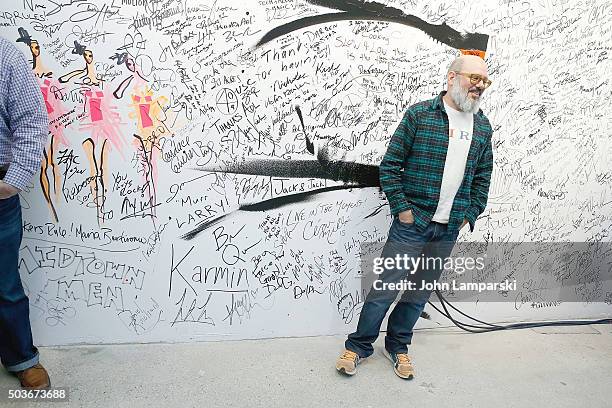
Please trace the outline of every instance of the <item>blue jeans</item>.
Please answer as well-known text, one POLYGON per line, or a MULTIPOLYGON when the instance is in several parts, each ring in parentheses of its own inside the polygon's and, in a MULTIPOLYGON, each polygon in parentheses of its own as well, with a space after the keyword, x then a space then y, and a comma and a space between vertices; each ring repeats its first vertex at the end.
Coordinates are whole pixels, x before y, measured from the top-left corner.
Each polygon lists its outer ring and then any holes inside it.
POLYGON ((29 301, 23 290, 18 268, 19 253, 22 237, 22 220, 19 196, 16 195, 8 199, 0 200, 0 360, 8 371, 15 372, 27 369, 37 364, 39 359, 38 350, 33 344, 29 315, 29 301))
MULTIPOLYGON (((444 269, 430 264, 426 271, 422 268, 408 272, 402 264, 400 268, 387 268, 376 278, 385 283, 396 283, 406 279, 414 282, 416 290, 406 290, 389 316, 385 341, 385 349, 392 353, 406 353, 412 339, 412 330, 431 294, 432 290, 424 289, 420 291, 422 280, 431 283, 439 278, 444 269)), ((460 231, 448 232, 447 225, 431 221, 424 231, 420 232, 414 224, 401 223, 396 215, 389 231, 389 235, 382 253, 381 258, 394 258, 398 255, 418 258, 437 257, 444 259, 450 255, 460 231)), ((376 290, 372 288, 369 292, 363 306, 356 331, 349 335, 345 343, 345 348, 354 352, 364 359, 374 353, 372 345, 378 337, 382 322, 388 310, 399 294, 400 290, 376 290)))

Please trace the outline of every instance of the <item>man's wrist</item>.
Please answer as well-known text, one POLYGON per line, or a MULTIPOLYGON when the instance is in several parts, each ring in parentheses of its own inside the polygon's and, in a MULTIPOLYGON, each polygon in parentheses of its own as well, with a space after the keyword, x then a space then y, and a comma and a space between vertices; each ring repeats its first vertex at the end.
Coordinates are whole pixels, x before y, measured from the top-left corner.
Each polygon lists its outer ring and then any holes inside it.
POLYGON ((17 194, 21 191, 20 189, 2 180, 0 180, 0 199, 6 199, 11 197, 17 194))

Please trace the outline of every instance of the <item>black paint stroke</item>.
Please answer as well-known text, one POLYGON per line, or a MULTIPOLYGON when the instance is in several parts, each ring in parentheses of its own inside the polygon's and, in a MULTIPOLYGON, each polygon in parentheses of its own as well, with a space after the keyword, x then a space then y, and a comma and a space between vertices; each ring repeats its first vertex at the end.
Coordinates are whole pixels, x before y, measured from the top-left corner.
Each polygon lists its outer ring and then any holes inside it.
POLYGON ((203 221, 200 223, 198 223, 194 229, 181 236, 182 239, 186 240, 190 240, 192 239, 201 232, 206 229, 219 223, 223 219, 230 215, 232 213, 227 213, 229 214, 224 214, 216 218, 209 220, 203 221))
MULTIPOLYGON (((354 184, 360 187, 374 187, 379 186, 379 173, 378 166, 335 160, 285 160, 263 159, 228 166, 223 168, 212 166, 202 166, 195 169, 206 172, 220 172, 227 173, 285 178, 317 178, 354 184)), ((320 149, 319 156, 324 157, 320 149)))
POLYGON ((444 23, 437 25, 429 23, 413 15, 407 14, 397 8, 386 6, 377 2, 367 2, 363 0, 306 0, 308 3, 342 11, 337 13, 329 13, 301 18, 275 28, 265 34, 258 42, 255 47, 261 46, 277 38, 306 27, 326 23, 347 20, 365 20, 380 21, 396 23, 419 29, 435 40, 456 49, 474 49, 486 52, 489 35, 478 33, 461 33, 444 23))
MULTIPOLYGON (((318 153, 317 160, 274 160, 270 159, 253 161, 228 167, 223 169, 214 167, 204 166, 195 169, 207 172, 217 172, 285 178, 313 178, 344 182, 344 185, 326 187, 304 192, 287 195, 266 200, 259 203, 244 205, 239 208, 240 211, 266 211, 279 208, 289 204, 306 201, 316 194, 337 190, 370 187, 380 187, 378 166, 343 161, 327 160, 327 150, 321 149, 318 153)), ((180 237, 186 240, 190 240, 206 229, 215 224, 221 219, 230 214, 226 214, 221 217, 199 224, 192 230, 180 237)))
POLYGON ((370 218, 373 217, 382 211, 382 210, 386 205, 386 203, 382 203, 384 204, 381 204, 372 212, 364 217, 364 219, 370 218))
MULTIPOLYGON (((303 131, 306 136, 306 131, 305 127, 302 113, 300 107, 296 105, 295 110, 297 114, 303 131)), ((308 137, 307 135, 306 137, 306 145, 307 151, 311 154, 315 155, 314 145, 308 137)))
MULTIPOLYGON (((362 186, 354 185, 340 185, 338 186, 332 186, 284 196, 270 199, 258 203, 243 205, 239 207, 238 211, 257 212, 267 211, 280 208, 287 205, 299 202, 303 203, 312 199, 315 195, 331 191, 346 189, 360 188, 362 186)), ((231 214, 225 214, 219 217, 199 223, 194 229, 181 236, 181 239, 190 240, 206 229, 216 224, 222 219, 231 214)))
MULTIPOLYGON (((343 185, 326 187, 298 193, 291 194, 265 200, 259 203, 243 205, 237 211, 266 211, 279 208, 289 204, 306 201, 317 194, 337 190, 370 187, 380 187, 379 166, 350 162, 343 160, 330 160, 327 146, 322 146, 315 154, 315 144, 310 139, 307 134, 300 107, 296 105, 295 110, 299 118, 306 139, 307 151, 312 155, 316 155, 317 160, 289 160, 267 159, 251 161, 222 168, 215 166, 201 166, 194 169, 197 170, 212 173, 218 172, 284 178, 314 178, 335 181, 343 181, 343 185)), ((219 217, 199 223, 192 230, 181 236, 182 239, 191 240, 201 232, 215 224, 230 214, 225 214, 219 217)), ((382 210, 381 206, 364 218, 370 218, 382 210)))
POLYGON ((289 195, 266 200, 259 203, 240 206, 240 210, 245 211, 268 211, 273 209, 277 209, 283 206, 299 202, 304 202, 310 200, 314 195, 337 190, 358 188, 362 186, 352 184, 354 185, 346 185, 332 186, 289 195))

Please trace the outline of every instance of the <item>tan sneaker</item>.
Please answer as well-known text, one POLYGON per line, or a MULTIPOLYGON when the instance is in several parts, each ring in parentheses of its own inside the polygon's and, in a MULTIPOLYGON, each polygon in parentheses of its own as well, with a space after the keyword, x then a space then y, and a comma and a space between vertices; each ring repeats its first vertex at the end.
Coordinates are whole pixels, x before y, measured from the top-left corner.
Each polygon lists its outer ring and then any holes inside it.
POLYGON ((50 380, 47 372, 41 364, 37 364, 32 367, 22 371, 17 372, 16 374, 21 383, 21 387, 28 388, 41 389, 50 387, 50 380))
POLYGON ((344 374, 352 376, 356 373, 356 367, 359 363, 361 359, 358 354, 352 351, 346 349, 337 361, 336 365, 336 369, 340 372, 344 374))
POLYGON ((414 378, 414 369, 411 362, 410 357, 405 353, 389 353, 385 348, 384 352, 385 356, 393 363, 394 367, 394 373, 401 378, 410 380, 414 378))

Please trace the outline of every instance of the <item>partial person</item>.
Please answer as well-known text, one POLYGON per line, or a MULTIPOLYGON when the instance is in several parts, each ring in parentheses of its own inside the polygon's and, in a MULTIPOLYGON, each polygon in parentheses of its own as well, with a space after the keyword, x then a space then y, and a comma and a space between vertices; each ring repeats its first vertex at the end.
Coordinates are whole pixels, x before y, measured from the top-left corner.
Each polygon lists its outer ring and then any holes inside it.
POLYGON ((32 178, 38 171, 41 165, 43 147, 46 143, 48 134, 48 118, 45 103, 38 83, 31 68, 23 54, 9 41, 0 37, 0 360, 5 368, 16 375, 20 380, 22 387, 33 388, 45 388, 50 386, 49 374, 39 362, 39 353, 33 342, 29 313, 29 301, 24 291, 18 269, 19 253, 22 237, 22 213, 18 194, 28 186, 32 178))

